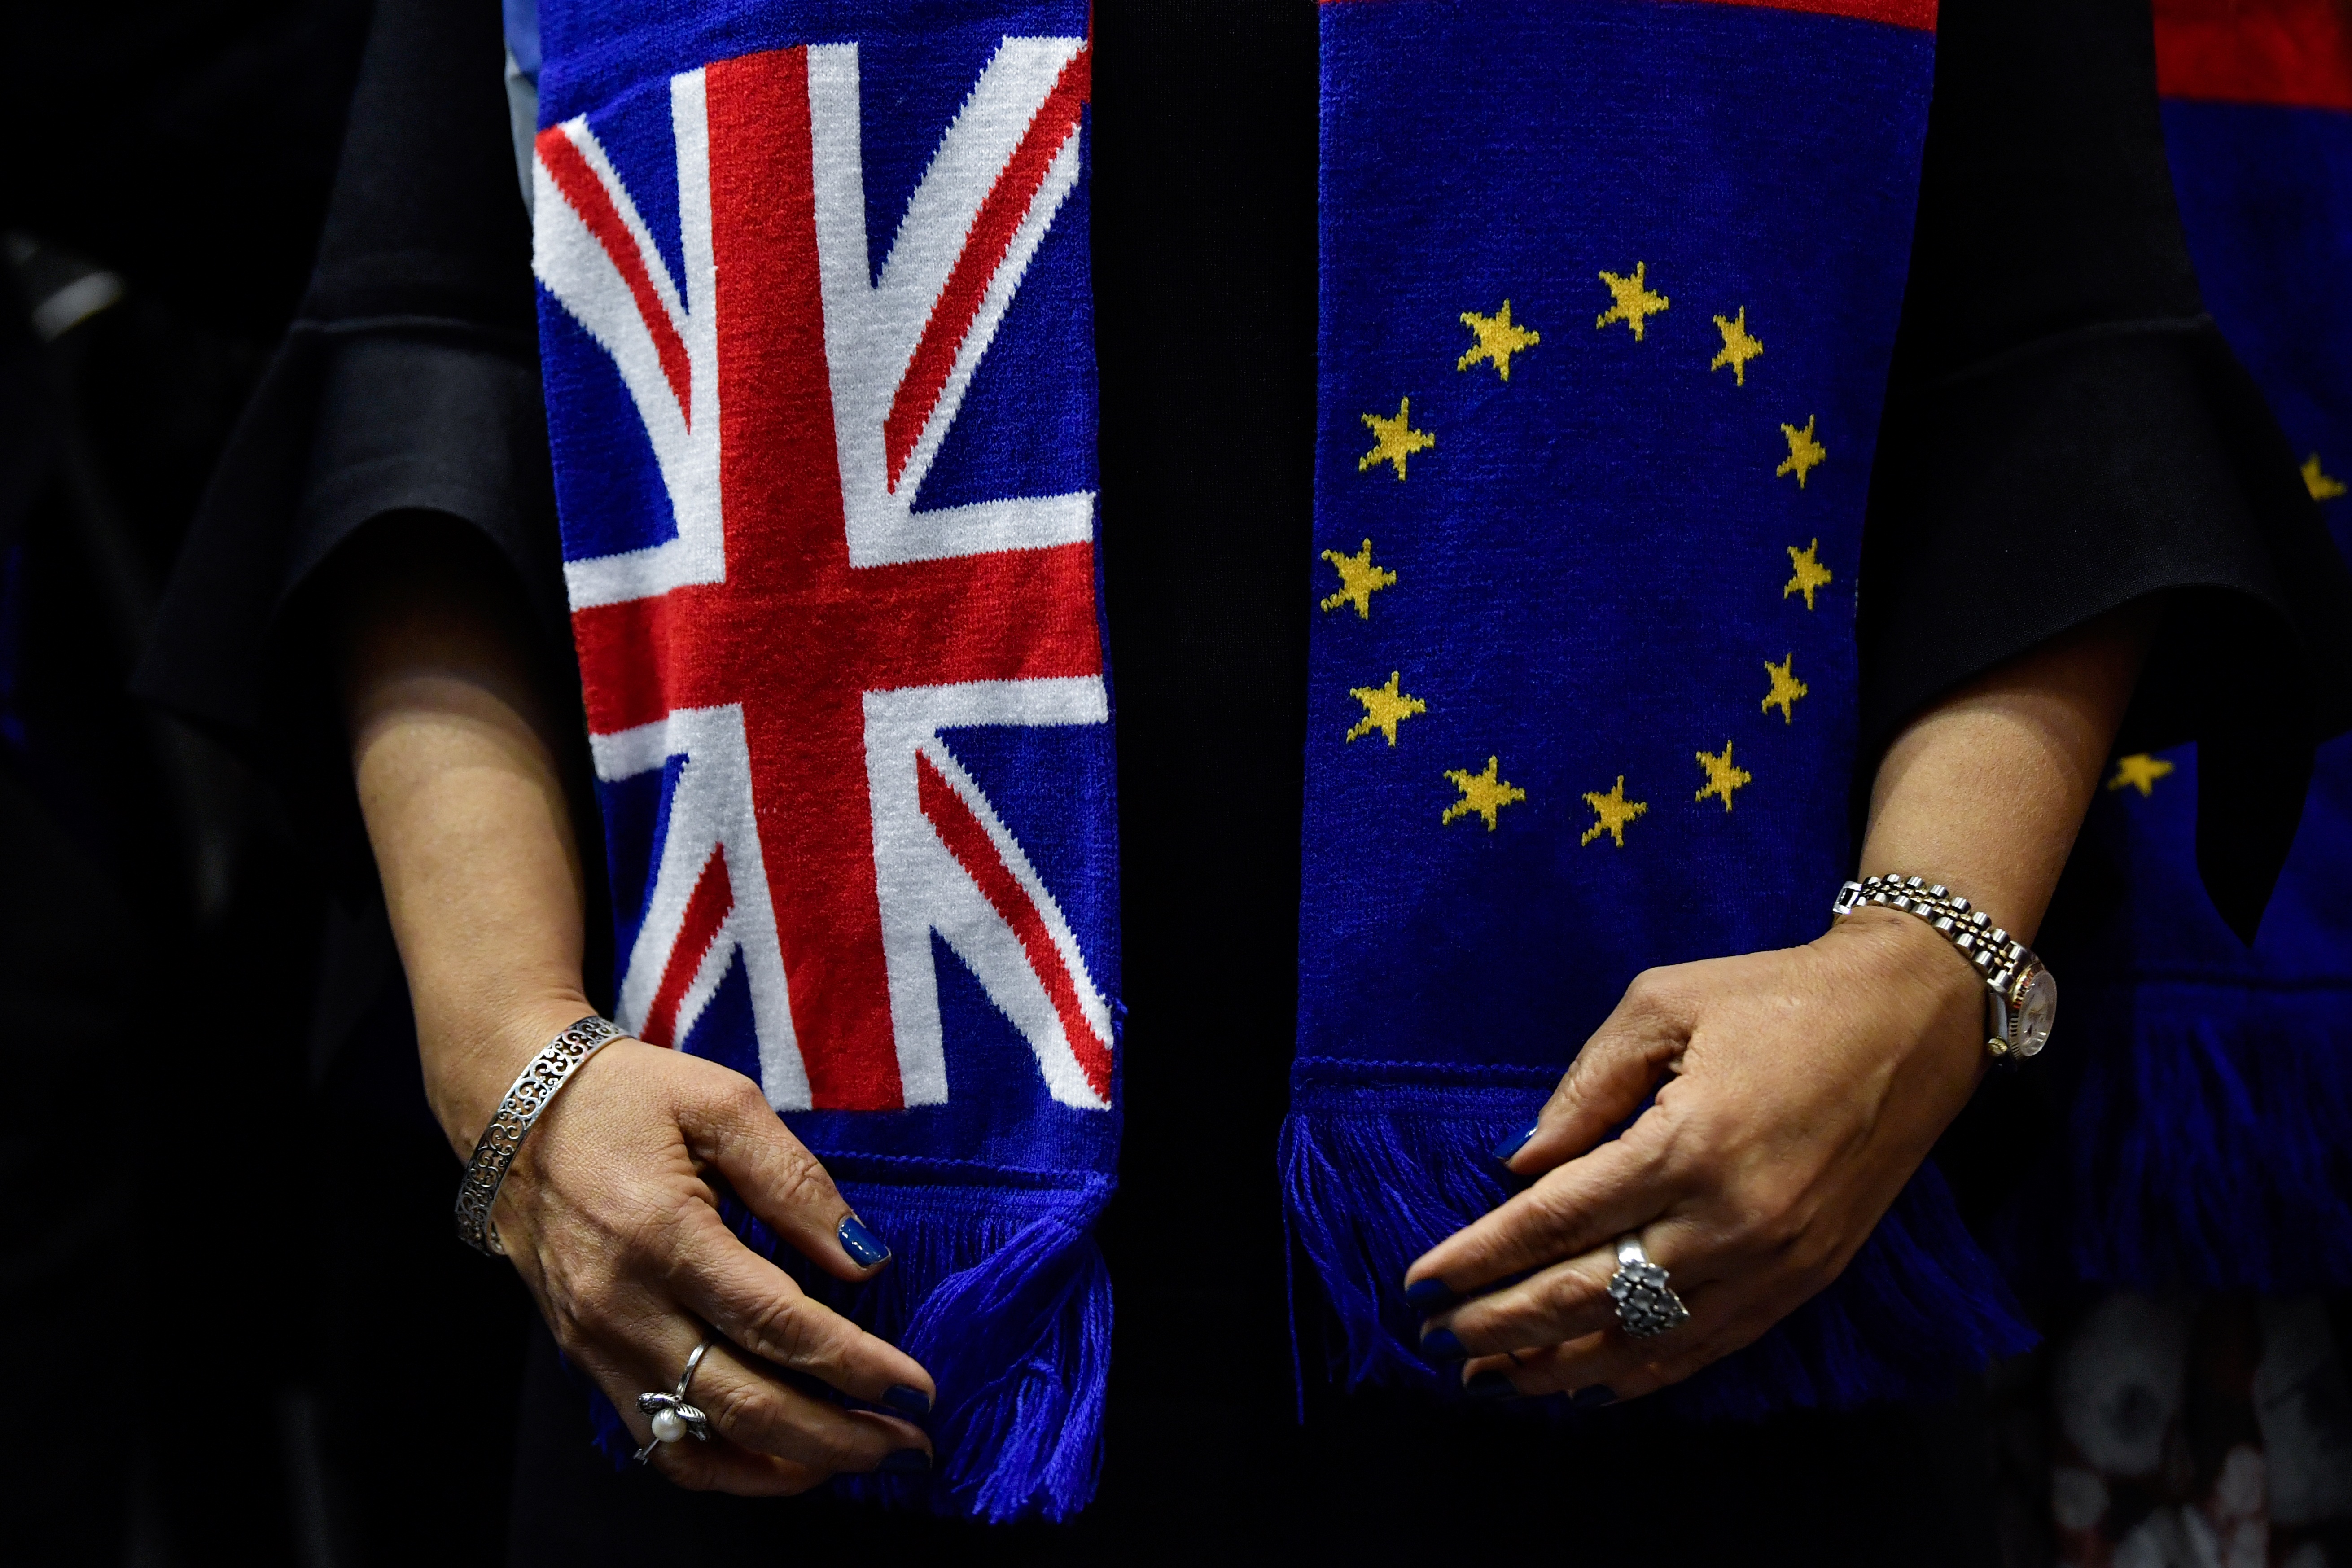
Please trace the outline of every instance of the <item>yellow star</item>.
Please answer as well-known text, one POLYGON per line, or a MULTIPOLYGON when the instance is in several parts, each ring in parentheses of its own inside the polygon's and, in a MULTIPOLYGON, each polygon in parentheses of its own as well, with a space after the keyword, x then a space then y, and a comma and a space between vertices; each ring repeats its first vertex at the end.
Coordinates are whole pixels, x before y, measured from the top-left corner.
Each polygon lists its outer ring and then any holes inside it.
POLYGON ((2105 786, 2110 791, 2134 786, 2144 798, 2150 795, 2156 781, 2176 770, 2174 763, 2145 753, 2136 753, 2116 759, 2116 773, 2105 786))
POLYGON ((1801 551, 1786 546, 1795 574, 1784 584, 1783 598, 1799 592, 1803 593, 1808 611, 1813 610, 1815 591, 1833 581, 1832 572, 1817 560, 1818 538, 1801 551))
POLYGON ((1763 353, 1764 346, 1759 340, 1750 335, 1746 327, 1744 305, 1738 310, 1736 319, 1727 319, 1719 315, 1712 317, 1721 334, 1723 346, 1708 365, 1711 372, 1728 366, 1735 370, 1736 384, 1744 387, 1745 364, 1763 353))
POLYGON ((1775 469, 1775 477, 1784 477, 1793 472, 1803 489, 1809 470, 1825 459, 1828 455, 1826 448, 1815 437, 1815 418, 1810 415, 1806 425, 1801 430, 1785 422, 1779 426, 1789 443, 1789 457, 1775 469))
POLYGON ((2347 494, 2347 487, 2343 482, 2323 471, 2319 456, 2314 451, 2301 466, 2301 473, 2308 492, 2315 500, 2323 500, 2334 499, 2347 494))
POLYGON ((1392 418, 1367 413, 1360 416, 1363 423, 1374 432, 1376 445, 1359 460, 1359 472, 1381 462, 1391 463, 1401 482, 1406 478, 1407 459, 1414 453, 1434 447, 1434 435, 1411 427, 1409 398, 1401 398, 1398 414, 1392 418))
POLYGON ((1696 759, 1705 771, 1710 782, 1695 795, 1695 801, 1702 801, 1712 796, 1720 797, 1727 813, 1733 808, 1733 792, 1753 782, 1751 773, 1733 764, 1733 742, 1727 739, 1722 753, 1718 755, 1702 751, 1695 753, 1696 759))
POLYGON ((1792 672, 1793 656, 1790 652, 1779 665, 1766 660, 1765 665, 1770 682, 1770 690, 1760 705, 1760 710, 1769 712, 1775 705, 1779 706, 1783 714, 1785 723, 1792 722, 1792 705, 1795 700, 1808 695, 1809 688, 1805 683, 1794 678, 1792 672))
POLYGON ((1440 825, 1448 825, 1458 818, 1475 814, 1483 817, 1489 831, 1496 830, 1498 812, 1504 805, 1527 799, 1525 791, 1498 777, 1498 758, 1491 754, 1482 772, 1474 774, 1464 770, 1448 770, 1444 776, 1460 789, 1462 798, 1443 812, 1440 825))
POLYGON ((1338 570, 1341 582, 1341 589, 1320 601, 1320 608, 1327 612, 1352 603, 1361 619, 1369 619, 1369 599, 1374 592, 1397 583, 1396 573, 1373 565, 1370 560, 1371 542, 1366 537, 1358 552, 1348 556, 1328 549, 1320 556, 1338 570))
POLYGON ((1596 321, 1597 330, 1622 320, 1629 324, 1636 342, 1643 341, 1646 316, 1666 310, 1670 302, 1667 297, 1649 291, 1645 283, 1645 263, 1638 261, 1631 278, 1602 269, 1597 276, 1610 288, 1614 302, 1610 310, 1601 314, 1596 321))
POLYGON ((1619 774, 1612 790, 1605 794, 1590 791, 1581 797, 1597 814, 1597 821, 1580 839, 1580 845, 1589 845, 1606 832, 1621 849, 1624 844, 1623 830, 1626 825, 1647 811, 1646 802, 1628 801, 1624 795, 1624 778, 1619 774))
POLYGON ((1351 689, 1350 694, 1363 704, 1366 716, 1348 731, 1345 739, 1350 742, 1377 730, 1382 732, 1391 748, 1396 742, 1397 726, 1406 718, 1427 711, 1426 702, 1399 690, 1400 673, 1393 671, 1384 686, 1351 689))
POLYGON ((1476 342, 1457 360, 1457 371, 1465 371, 1480 363, 1492 363, 1504 383, 1509 381, 1511 354, 1540 343, 1539 333, 1512 323, 1509 300, 1506 299, 1497 313, 1490 318, 1465 310, 1458 319, 1475 334, 1476 342))

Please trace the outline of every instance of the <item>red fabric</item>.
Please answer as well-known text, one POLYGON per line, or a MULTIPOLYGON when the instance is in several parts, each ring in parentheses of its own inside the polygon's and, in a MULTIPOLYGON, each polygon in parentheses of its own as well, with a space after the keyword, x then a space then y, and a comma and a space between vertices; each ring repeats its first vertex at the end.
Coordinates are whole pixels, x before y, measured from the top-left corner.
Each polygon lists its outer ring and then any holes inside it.
POLYGON ((581 611, 572 617, 592 731, 609 734, 661 718, 671 710, 740 703, 769 887, 825 891, 776 901, 777 933, 815 1108, 889 1109, 902 1104, 873 860, 872 817, 865 773, 863 691, 951 682, 1098 675, 1101 671, 1090 543, 854 569, 848 560, 825 353, 814 222, 805 52, 795 48, 710 65, 706 79, 711 144, 731 150, 711 164, 713 241, 718 286, 720 459, 729 580, 581 611))
POLYGON ((2168 97, 2352 111, 2352 9, 2342 0, 2157 0, 2154 7, 2158 91, 2168 97))
POLYGON ((679 934, 639 1036, 647 1042, 667 1047, 676 1046, 676 1020, 685 995, 735 902, 723 853, 714 854, 701 872, 688 902, 679 934))
MULTIPOLYGON (((1937 0, 1676 0, 1681 3, 1727 4, 1850 17, 1932 32, 1937 25, 1937 0)), ((1323 4, 1370 3, 1373 0, 1321 0, 1323 4)))

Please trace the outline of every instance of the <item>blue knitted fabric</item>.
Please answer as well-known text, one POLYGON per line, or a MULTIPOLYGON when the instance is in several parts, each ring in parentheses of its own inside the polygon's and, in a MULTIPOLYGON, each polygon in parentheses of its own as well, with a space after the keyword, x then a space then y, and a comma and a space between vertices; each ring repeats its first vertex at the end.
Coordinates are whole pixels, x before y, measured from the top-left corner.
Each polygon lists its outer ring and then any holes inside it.
MULTIPOLYGON (((615 909, 617 1020, 644 1039, 729 1064, 753 1079, 895 1256, 870 1285, 845 1289, 784 1253, 809 1289, 906 1348, 937 1380, 935 1475, 844 1480, 843 1488, 985 1519, 1070 1515, 1090 1497, 1099 1462, 1110 1328, 1109 1284, 1091 1229, 1111 1190, 1117 1139, 1117 819, 1095 548, 1096 426, 1085 132, 1092 59, 1085 0, 883 4, 754 0, 668 5, 552 0, 541 8, 534 266, 564 560, 615 909)), ((774 1256, 775 1237, 739 1210, 740 1233, 774 1256)))
MULTIPOLYGON (((1284 1153, 1291 1218, 1345 1324, 1347 1375, 1449 1384, 1419 1359, 1400 1278, 1412 1256, 1502 1197, 1484 1151, 1521 1125, 1643 967, 1809 941, 1852 861, 1845 806, 1856 739, 1854 594, 1865 494, 1906 266, 1933 56, 1932 26, 1811 11, 1601 0, 1392 0, 1323 6, 1320 356, 1298 1057, 1284 1153)), ((1932 1169, 1916 1179, 1843 1280, 1762 1342, 1675 1394, 1692 1409, 1752 1412, 1784 1404, 1840 1405, 1932 1386, 2031 1340, 1932 1169)))

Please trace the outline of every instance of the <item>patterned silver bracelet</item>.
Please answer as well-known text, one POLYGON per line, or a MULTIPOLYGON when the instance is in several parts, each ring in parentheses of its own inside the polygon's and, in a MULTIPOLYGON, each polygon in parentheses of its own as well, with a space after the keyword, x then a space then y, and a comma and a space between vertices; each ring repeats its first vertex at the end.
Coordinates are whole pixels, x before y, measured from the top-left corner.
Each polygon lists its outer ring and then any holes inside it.
POLYGON ((504 1177, 532 1126, 565 1082, 601 1047, 626 1035, 616 1024, 593 1014, 564 1028, 517 1077, 485 1128, 462 1180, 455 1212, 459 1237, 468 1245, 486 1255, 501 1256, 506 1252, 489 1215, 504 1177))

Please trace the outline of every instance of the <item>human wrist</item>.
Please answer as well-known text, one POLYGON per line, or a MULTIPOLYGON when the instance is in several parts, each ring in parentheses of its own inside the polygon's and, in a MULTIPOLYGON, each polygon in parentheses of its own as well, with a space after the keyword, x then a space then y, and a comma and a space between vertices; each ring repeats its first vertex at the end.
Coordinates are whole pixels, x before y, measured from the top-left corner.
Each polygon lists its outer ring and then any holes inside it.
POLYGON ((453 1008, 437 1016, 420 1005, 418 1035, 428 1102, 459 1159, 469 1159, 490 1119, 518 1076, 562 1030, 595 1011, 580 988, 555 986, 507 997, 497 1004, 457 1014, 453 1008))
POLYGON ((1973 1072, 1985 1065, 1981 1026, 1984 1005, 1984 983, 1967 958, 1936 931, 1916 918, 1885 908, 1865 906, 1841 919, 1821 938, 1855 967, 1859 984, 1903 996, 1925 1023, 1921 1038, 1946 1046, 1956 1061, 1966 1061, 1973 1072))

